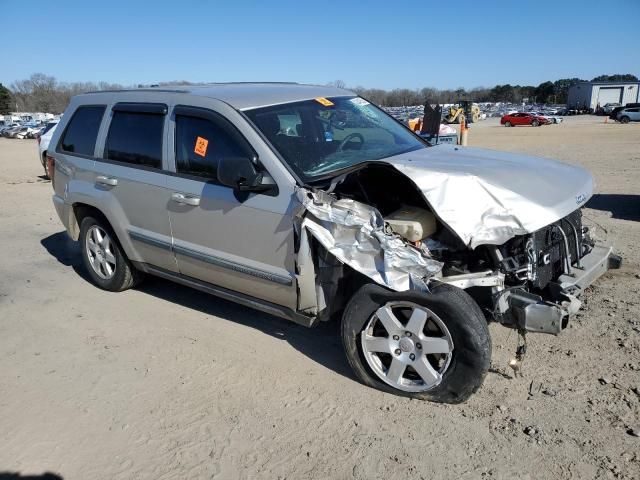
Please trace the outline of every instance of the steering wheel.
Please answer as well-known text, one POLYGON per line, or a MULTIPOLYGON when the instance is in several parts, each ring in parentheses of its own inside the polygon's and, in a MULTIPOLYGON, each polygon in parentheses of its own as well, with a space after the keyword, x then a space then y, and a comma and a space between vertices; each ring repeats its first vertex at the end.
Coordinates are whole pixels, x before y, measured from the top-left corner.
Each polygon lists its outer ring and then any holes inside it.
POLYGON ((351 142, 353 139, 358 138, 362 147, 362 144, 364 144, 364 138, 362 134, 355 132, 354 133, 348 134, 340 143, 337 149, 338 152, 342 152, 347 144, 351 142))

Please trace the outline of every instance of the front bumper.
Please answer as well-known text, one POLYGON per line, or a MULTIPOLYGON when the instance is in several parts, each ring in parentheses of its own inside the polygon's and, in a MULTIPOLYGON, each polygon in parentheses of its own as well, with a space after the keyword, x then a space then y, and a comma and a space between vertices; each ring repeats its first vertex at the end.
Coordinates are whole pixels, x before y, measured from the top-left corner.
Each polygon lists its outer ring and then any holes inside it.
POLYGON ((570 274, 561 275, 556 283, 557 287, 564 291, 571 292, 576 290, 581 291, 585 289, 610 269, 616 269, 620 268, 622 262, 621 257, 613 253, 613 247, 609 246, 595 245, 591 252, 580 259, 580 267, 572 266, 570 274))
POLYGON ((567 327, 570 316, 579 310, 581 303, 577 297, 591 284, 610 269, 621 268, 621 258, 613 252, 613 248, 609 246, 596 245, 591 252, 580 259, 580 266, 572 266, 569 273, 561 275, 557 280, 549 285, 549 289, 555 301, 547 301, 540 296, 518 289, 508 292, 509 317, 513 325, 519 329, 534 332, 557 334, 567 327))

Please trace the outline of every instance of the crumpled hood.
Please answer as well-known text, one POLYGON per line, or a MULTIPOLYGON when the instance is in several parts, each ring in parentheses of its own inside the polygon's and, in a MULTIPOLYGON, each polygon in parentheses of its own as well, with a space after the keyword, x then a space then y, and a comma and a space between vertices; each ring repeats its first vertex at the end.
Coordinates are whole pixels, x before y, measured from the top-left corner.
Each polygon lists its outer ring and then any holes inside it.
POLYGON ((583 168, 543 158, 511 153, 475 148, 441 145, 383 159, 410 178, 419 188, 437 216, 471 248, 484 244, 500 245, 515 236, 533 232, 560 219, 579 208, 592 196, 594 185, 592 175, 583 168))

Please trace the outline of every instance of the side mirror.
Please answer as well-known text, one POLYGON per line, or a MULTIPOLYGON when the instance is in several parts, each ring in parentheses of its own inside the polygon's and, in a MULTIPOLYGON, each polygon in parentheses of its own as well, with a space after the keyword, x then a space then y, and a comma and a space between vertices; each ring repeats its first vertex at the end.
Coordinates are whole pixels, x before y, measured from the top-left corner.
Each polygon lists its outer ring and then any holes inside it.
POLYGON ((269 190, 271 186, 262 184, 263 174, 257 171, 256 166, 250 158, 246 157, 224 157, 219 160, 217 171, 218 180, 221 184, 242 192, 260 191, 269 190))

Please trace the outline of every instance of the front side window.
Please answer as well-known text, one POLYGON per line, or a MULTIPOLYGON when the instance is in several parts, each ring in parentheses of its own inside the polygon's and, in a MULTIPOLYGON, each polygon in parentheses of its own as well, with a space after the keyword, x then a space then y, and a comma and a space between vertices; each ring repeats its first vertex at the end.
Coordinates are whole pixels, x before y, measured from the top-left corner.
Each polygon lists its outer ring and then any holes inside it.
POLYGON ((251 157, 252 153, 246 144, 239 139, 239 134, 233 131, 230 125, 212 115, 208 118, 176 114, 175 118, 176 126, 176 140, 175 145, 176 172, 216 180, 217 176, 217 167, 221 158, 244 157, 251 157))
POLYGON ((266 137, 283 158, 303 181, 311 181, 329 176, 334 172, 363 162, 376 160, 427 147, 419 138, 383 111, 359 97, 333 97, 328 99, 323 98, 244 111, 249 118, 266 137))
POLYGON ((114 111, 110 126, 105 149, 105 155, 107 159, 135 165, 151 167, 160 169, 162 165, 162 141, 164 116, 158 114, 121 111, 114 111))
POLYGON ((59 147, 65 152, 80 154, 80 155, 93 156, 98 132, 106 107, 104 106, 81 106, 74 113, 65 131, 59 147))

